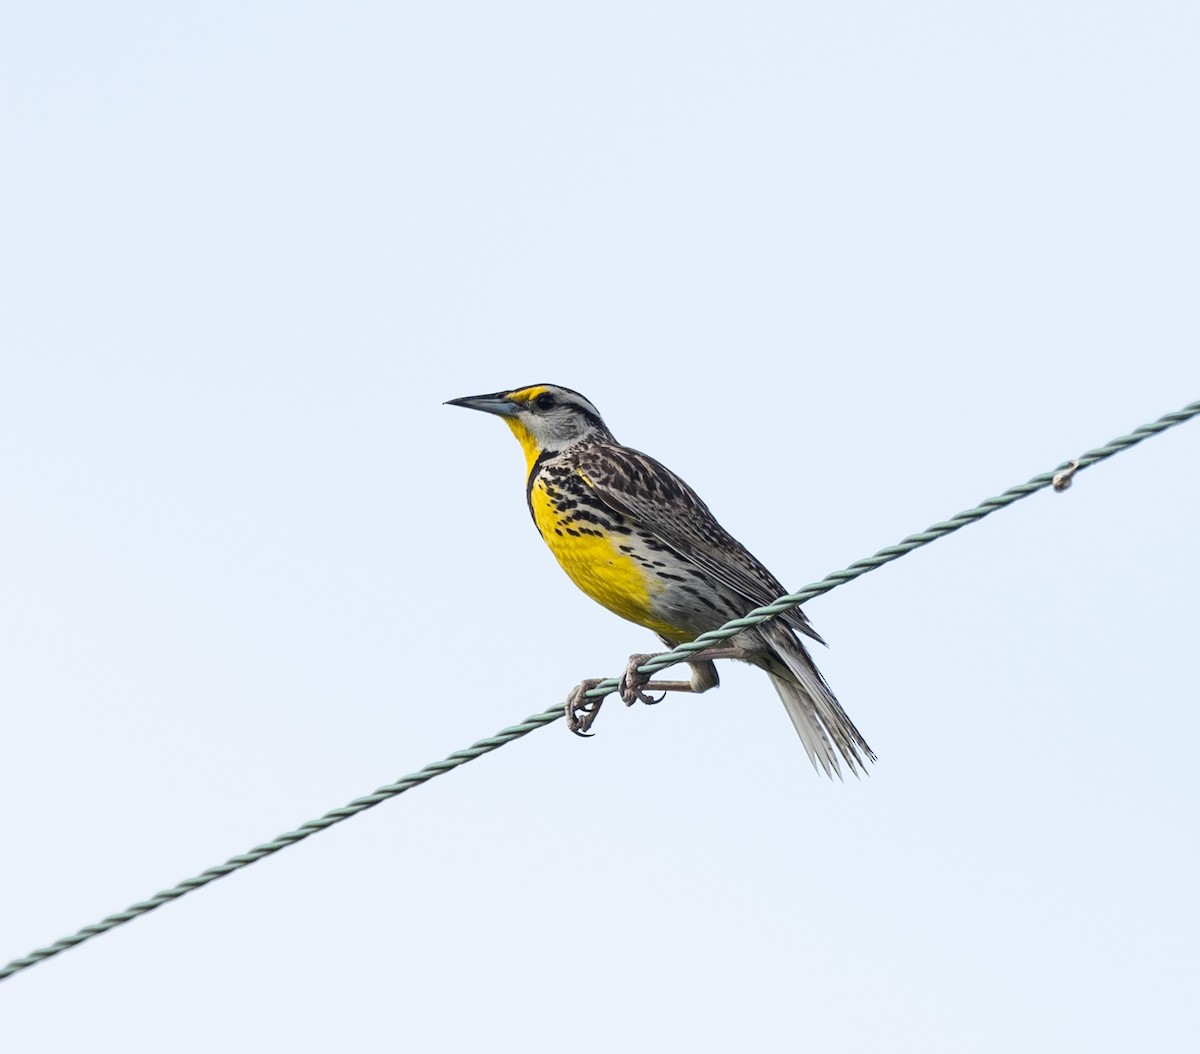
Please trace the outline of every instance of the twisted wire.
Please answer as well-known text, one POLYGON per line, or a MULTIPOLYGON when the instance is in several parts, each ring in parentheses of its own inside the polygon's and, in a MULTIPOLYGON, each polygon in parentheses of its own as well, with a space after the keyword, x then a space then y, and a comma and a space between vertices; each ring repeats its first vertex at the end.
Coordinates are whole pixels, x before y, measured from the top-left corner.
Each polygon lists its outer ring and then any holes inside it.
MULTIPOLYGON (((687 659, 691 655, 863 575, 1051 485, 1064 489, 1055 479, 1069 481, 1073 474, 1200 414, 1200 400, 1062 464, 923 531, 911 535, 812 584, 778 599, 639 666, 643 673, 654 673, 687 659)), ((562 717, 565 711, 559 704, 445 757, 303 825, 133 905, 0 967, 0 981, 83 943, 294 844, 494 750, 562 717)), ((618 688, 618 681, 612 677, 598 684, 586 695, 601 698, 618 688)))

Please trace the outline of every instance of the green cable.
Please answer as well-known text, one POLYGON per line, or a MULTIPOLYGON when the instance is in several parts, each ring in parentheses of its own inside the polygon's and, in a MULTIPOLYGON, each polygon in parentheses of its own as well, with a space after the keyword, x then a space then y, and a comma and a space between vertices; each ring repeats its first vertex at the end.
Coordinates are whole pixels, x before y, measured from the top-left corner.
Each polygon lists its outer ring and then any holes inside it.
MULTIPOLYGON (((651 660, 638 669, 650 674, 685 660, 688 656, 839 586, 1049 486, 1065 491, 1075 473, 1200 414, 1199 400, 1078 457, 959 514, 831 574, 820 581, 747 614, 651 660)), ((564 708, 560 704, 422 768, 276 838, 88 926, 75 933, 8 963, 0 972, 1 981, 245 867, 494 750, 564 716, 564 708)), ((615 690, 619 681, 608 678, 586 694, 591 697, 603 697, 615 690)))

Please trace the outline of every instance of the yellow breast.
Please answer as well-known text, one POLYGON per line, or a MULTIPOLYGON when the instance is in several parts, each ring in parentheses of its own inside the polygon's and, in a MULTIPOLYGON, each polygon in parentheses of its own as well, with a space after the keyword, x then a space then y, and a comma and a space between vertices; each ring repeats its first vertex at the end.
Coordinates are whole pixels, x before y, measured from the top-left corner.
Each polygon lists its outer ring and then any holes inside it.
POLYGON ((580 521, 573 525, 569 513, 560 512, 547 494, 543 481, 536 479, 530 491, 530 502, 535 522, 543 538, 568 576, 582 591, 619 616, 674 639, 678 639, 680 631, 654 616, 654 597, 662 591, 664 583, 646 572, 638 562, 620 549, 620 540, 603 534, 584 533, 595 528, 580 521))

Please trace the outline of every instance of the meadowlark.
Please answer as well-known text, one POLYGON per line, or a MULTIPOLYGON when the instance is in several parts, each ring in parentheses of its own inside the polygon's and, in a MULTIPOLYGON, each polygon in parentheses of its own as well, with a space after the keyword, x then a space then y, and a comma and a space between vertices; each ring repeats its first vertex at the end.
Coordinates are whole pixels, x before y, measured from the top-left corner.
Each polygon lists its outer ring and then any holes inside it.
MULTIPOLYGON (((742 545, 722 528, 704 503, 685 482, 653 458, 617 442, 591 402, 577 392, 557 385, 542 384, 501 392, 449 400, 449 404, 502 416, 518 440, 526 457, 526 500, 536 527, 566 573, 581 590, 613 612, 653 631, 671 648, 784 595, 781 583, 742 545)), ((803 613, 797 608, 736 635, 724 646, 697 652, 689 661, 689 681, 652 681, 637 670, 650 656, 632 655, 618 689, 625 703, 660 701, 647 694, 653 690, 703 692, 719 684, 714 659, 731 658, 751 663, 768 673, 815 768, 840 775, 839 755, 855 773, 876 758, 816 668, 798 633, 824 644, 803 613)), ((601 703, 583 694, 599 682, 588 679, 575 688, 565 706, 570 730, 587 735, 601 703)))

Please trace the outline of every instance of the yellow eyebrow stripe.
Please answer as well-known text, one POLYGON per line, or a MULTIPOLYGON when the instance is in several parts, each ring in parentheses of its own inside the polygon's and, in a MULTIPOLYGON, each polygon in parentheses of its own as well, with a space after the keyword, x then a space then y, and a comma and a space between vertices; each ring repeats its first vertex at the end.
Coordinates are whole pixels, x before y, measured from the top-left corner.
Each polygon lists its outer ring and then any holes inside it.
POLYGON ((547 390, 546 386, 539 385, 511 392, 509 397, 516 400, 524 402, 530 402, 538 396, 547 390))

